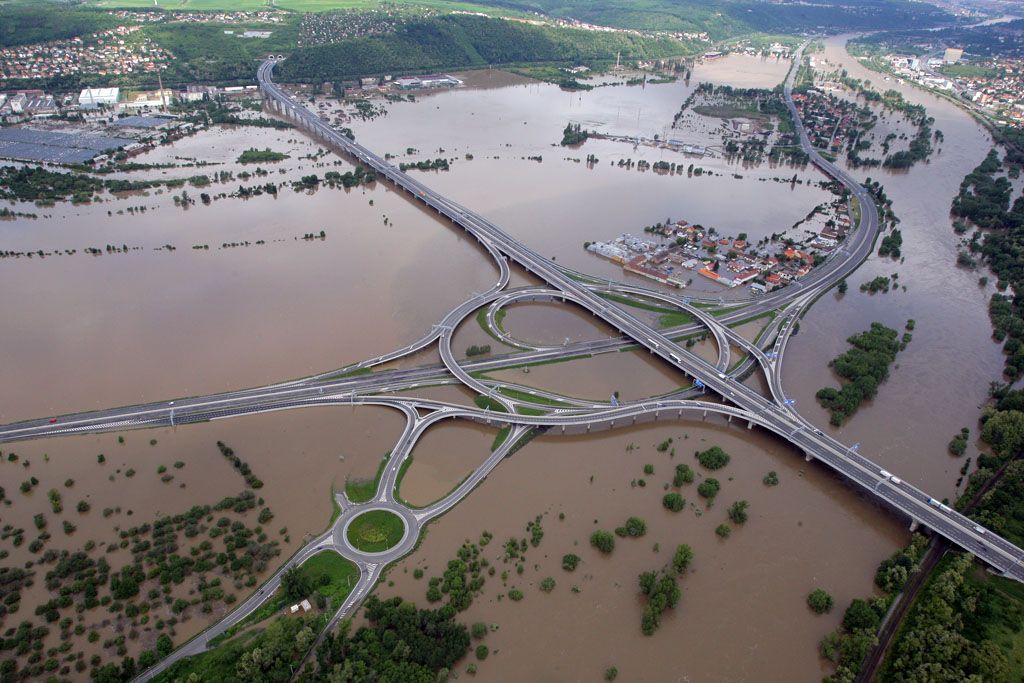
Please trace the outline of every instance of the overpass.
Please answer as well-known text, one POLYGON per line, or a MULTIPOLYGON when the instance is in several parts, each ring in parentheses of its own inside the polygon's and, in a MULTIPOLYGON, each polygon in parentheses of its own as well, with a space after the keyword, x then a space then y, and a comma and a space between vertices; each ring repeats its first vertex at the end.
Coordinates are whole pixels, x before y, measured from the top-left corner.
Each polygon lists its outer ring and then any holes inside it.
MULTIPOLYGON (((686 351, 663 331, 656 330, 606 300, 483 217, 445 197, 401 171, 355 141, 334 130, 306 108, 293 101, 271 78, 276 60, 268 60, 261 65, 257 76, 264 96, 276 111, 305 128, 313 137, 349 155, 477 239, 486 249, 500 252, 650 352, 690 376, 700 379, 706 387, 752 416, 764 417, 769 429, 781 435, 804 452, 807 458, 818 460, 913 519, 986 560, 1004 574, 1024 581, 1024 551, 955 512, 947 512, 928 503, 931 497, 906 482, 883 475, 881 467, 812 426, 776 395, 770 400, 686 351)), ((791 292, 793 302, 801 309, 848 272, 869 254, 878 228, 878 216, 868 192, 843 170, 814 151, 791 98, 795 67, 784 84, 784 96, 792 115, 800 141, 815 166, 850 190, 860 205, 862 221, 855 232, 857 239, 844 247, 848 253, 833 268, 819 269, 791 292)), ((764 368, 774 395, 782 388, 778 377, 782 359, 779 354, 764 368)), ((448 369, 461 378, 469 375, 460 369, 442 342, 442 356, 448 369)), ((481 385, 471 378, 471 387, 480 392, 481 385)), ((481 303, 470 300, 460 312, 469 313, 469 303, 481 303)), ((798 64, 803 52, 799 51, 794 60, 798 64)), ((780 349, 785 350, 785 334, 780 349)))

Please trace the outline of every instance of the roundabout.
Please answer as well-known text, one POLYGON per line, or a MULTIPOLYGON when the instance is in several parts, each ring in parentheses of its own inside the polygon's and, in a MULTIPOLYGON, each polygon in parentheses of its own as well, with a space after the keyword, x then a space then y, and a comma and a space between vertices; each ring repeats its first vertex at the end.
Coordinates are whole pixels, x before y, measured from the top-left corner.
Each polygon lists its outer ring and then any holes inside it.
POLYGON ((338 546, 344 547, 356 554, 368 559, 390 559, 405 553, 415 541, 417 524, 416 520, 410 515, 403 514, 401 507, 390 503, 385 504, 378 503, 348 509, 335 528, 335 541, 338 546))

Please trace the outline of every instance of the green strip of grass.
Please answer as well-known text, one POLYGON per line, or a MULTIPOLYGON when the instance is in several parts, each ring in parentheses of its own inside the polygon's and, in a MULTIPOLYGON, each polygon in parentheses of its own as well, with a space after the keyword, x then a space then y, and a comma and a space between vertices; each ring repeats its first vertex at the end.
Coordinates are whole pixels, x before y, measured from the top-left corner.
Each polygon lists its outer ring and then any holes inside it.
POLYGON ((558 407, 572 407, 569 403, 555 399, 533 394, 512 388, 506 387, 499 387, 498 392, 510 398, 536 404, 558 407))
POLYGON ((507 409, 500 403, 496 400, 487 396, 479 395, 473 398, 476 406, 483 410, 489 410, 493 412, 507 412, 507 409))
POLYGON ((508 437, 511 431, 511 426, 505 426, 496 435, 491 447, 491 452, 493 452, 500 448, 508 437))
POLYGON ((373 373, 372 368, 358 368, 350 371, 342 372, 318 379, 322 382, 359 376, 369 375, 373 373))
POLYGON ((347 498, 354 503, 362 503, 370 501, 375 495, 388 458, 390 456, 390 452, 382 458, 375 476, 373 479, 348 479, 345 483, 345 493, 347 498))

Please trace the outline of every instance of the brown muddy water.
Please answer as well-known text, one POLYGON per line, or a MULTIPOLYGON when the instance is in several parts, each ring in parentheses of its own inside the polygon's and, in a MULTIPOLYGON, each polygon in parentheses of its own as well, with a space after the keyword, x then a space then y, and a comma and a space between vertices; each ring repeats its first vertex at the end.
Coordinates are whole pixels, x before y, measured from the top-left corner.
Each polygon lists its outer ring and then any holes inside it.
POLYGON ((441 499, 456 486, 490 455, 491 447, 498 430, 462 420, 449 421, 432 426, 416 444, 412 452, 412 462, 401 481, 398 492, 402 499, 414 506, 422 507, 441 499))
POLYGON ((551 303, 532 303, 509 306, 505 309, 507 313, 502 324, 504 329, 515 339, 536 345, 547 346, 555 346, 565 343, 574 343, 609 337, 618 336, 613 328, 578 307, 551 303))
MULTIPOLYGON (((412 342, 474 289, 488 288, 498 275, 488 257, 462 235, 379 184, 374 189, 322 190, 310 195, 283 188, 277 198, 228 199, 183 210, 168 205, 170 194, 148 197, 145 203, 159 206, 141 216, 106 216, 110 202, 87 207, 57 207, 64 214, 51 220, 0 222, 0 245, 5 249, 79 248, 77 255, 4 260, 0 265, 0 309, 8 322, 0 356, 0 421, 246 387, 319 372, 350 363, 412 342), (91 257, 81 254, 81 247, 108 243, 144 246, 140 251, 91 257), (262 240, 269 244, 217 250, 219 243, 262 240), (295 238, 325 228, 328 239, 307 241, 295 238), (424 291, 423 281, 433 282, 429 296, 409 296, 424 291), (165 242, 178 246, 177 252, 154 250, 165 242), (192 244, 211 244, 210 251, 190 249, 192 244)), ((221 132, 210 132, 222 144, 234 144, 236 152, 262 142, 260 134, 242 128, 224 140, 221 132)), ((138 205, 138 197, 113 204, 138 205)))
MULTIPOLYGON (((875 565, 907 539, 901 522, 772 438, 737 428, 678 423, 571 439, 542 437, 503 463, 483 485, 431 528, 421 548, 390 574, 397 586, 379 590, 423 601, 426 585, 403 570, 427 564, 437 576, 462 541, 488 528, 498 540, 524 534, 525 522, 544 512, 545 539, 523 574, 508 581, 528 595, 523 602, 495 601, 500 580, 493 578, 465 618, 497 623, 480 675, 493 680, 595 680, 612 664, 629 680, 812 680, 823 674, 815 644, 842 616, 814 617, 805 606, 806 593, 820 585, 841 605, 870 591, 875 565), (673 461, 652 446, 670 435, 676 439, 676 460, 693 464, 692 450, 717 443, 733 454, 716 507, 698 518, 693 507, 672 516, 659 503, 673 461), (696 548, 694 572, 683 581, 684 600, 652 639, 640 635, 636 575, 662 566, 680 541, 696 548), (646 518, 651 529, 643 540, 619 540, 612 558, 599 558, 586 543, 595 521, 610 529, 633 513, 646 518), (751 501, 751 520, 724 542, 713 534, 733 499, 751 501), (585 560, 573 576, 560 570, 560 557, 571 551, 585 560), (647 461, 656 466, 647 488, 631 487, 647 461), (550 596, 535 587, 548 574, 559 583, 550 596), (774 468, 782 485, 765 489, 760 478, 774 468)), ((0 358, 0 421, 254 385, 340 366, 416 340, 461 299, 490 285, 497 271, 471 242, 380 185, 375 188, 226 200, 181 211, 164 195, 46 211, 52 218, 0 223, 0 249, 55 249, 125 243, 145 249, 123 254, 0 261, 0 308, 7 322, 0 358), (142 204, 155 207, 142 216, 106 215, 107 210, 142 204), (215 249, 222 241, 271 241, 263 247, 215 249), (294 239, 323 227, 325 242, 294 239), (175 252, 153 250, 166 242, 178 246, 175 252)), ((789 226, 831 196, 814 186, 771 183, 794 169, 744 168, 611 141, 591 140, 576 150, 556 146, 566 122, 621 135, 664 134, 690 88, 681 82, 656 86, 601 88, 571 95, 545 83, 456 90, 390 106, 388 117, 353 125, 359 141, 380 152, 419 148, 410 158, 455 158, 451 172, 422 174, 425 182, 489 217, 544 255, 599 276, 622 278, 621 269, 582 250, 584 240, 609 239, 671 217, 715 226, 724 235, 746 232, 754 239, 789 226), (622 158, 698 163, 717 175, 692 178, 624 170, 612 164, 622 158), (589 153, 601 159, 592 169, 580 161, 589 153)), ((808 313, 785 361, 785 385, 801 411, 822 426, 828 423, 812 394, 832 379, 826 363, 845 348, 844 338, 879 320, 900 329, 909 317, 917 321, 914 337, 876 399, 839 430, 837 436, 929 492, 949 495, 961 462, 946 455, 945 444, 961 426, 974 426, 986 387, 1002 366, 985 311, 988 293, 976 285, 979 274, 958 270, 947 206, 963 176, 985 156, 990 140, 961 110, 907 88, 907 98, 924 103, 945 135, 941 154, 899 176, 876 170, 903 221, 905 263, 872 257, 852 278, 846 296, 825 295, 808 313), (909 291, 871 297, 856 290, 861 282, 897 271, 909 291)), ((293 548, 301 532, 320 530, 330 515, 329 483, 371 474, 401 428, 399 416, 386 417, 388 436, 352 443, 351 434, 379 431, 343 408, 304 430, 304 411, 156 432, 155 454, 183 433, 199 433, 181 474, 188 495, 239 488, 230 470, 192 482, 202 451, 226 469, 212 443, 221 438, 252 464, 277 515, 290 515, 293 548), (308 444, 302 458, 283 458, 297 443, 308 444), (279 434, 276 420, 300 424, 279 434)), ((666 392, 688 381, 641 353, 617 353, 569 363, 504 372, 514 381, 604 401, 617 389, 627 400, 666 392)), ((82 437, 70 453, 84 483, 108 437, 82 437)), ((128 506, 169 505, 158 478, 145 493, 97 488, 128 506)), ((264 132, 240 131, 216 140, 237 150, 264 145, 264 132)), ((65 439, 19 444, 37 467, 45 451, 54 459, 65 439)), ((292 158, 282 178, 343 167, 292 158)), ((546 336, 543 320, 527 320, 514 331, 529 340, 546 336)), ((437 489, 461 475, 452 468, 423 479, 437 489)), ((270 146, 301 145, 301 136, 288 131, 270 146)), ((437 388, 438 396, 465 397, 463 389, 437 388)), ((128 432, 126 449, 150 436, 128 432)), ((774 64, 766 64, 763 78, 777 83, 774 64)), ((813 170, 800 170, 800 179, 820 180, 813 170)), ((199 143, 192 140, 180 150, 188 157, 199 143)), ((682 492, 691 504, 698 498, 689 486, 682 492)), ((418 359, 438 362, 432 349, 418 359)))
POLYGON ((729 85, 742 88, 762 88, 771 89, 783 82, 791 64, 791 60, 732 53, 716 59, 703 61, 693 68, 691 82, 707 81, 712 83, 729 85))
POLYGON ((487 377, 527 385, 577 398, 608 401, 614 392, 618 391, 622 400, 634 400, 667 393, 690 384, 691 380, 678 370, 669 367, 659 359, 653 359, 647 350, 612 352, 567 362, 488 372, 487 377))
MULTIPOLYGON (((986 399, 989 382, 1000 378, 1003 365, 999 346, 992 341, 987 306, 993 289, 978 286, 978 278, 985 273, 956 266, 958 237, 952 232, 948 209, 963 177, 981 161, 992 144, 988 135, 967 113, 945 101, 906 85, 884 84, 900 91, 909 101, 924 105, 945 137, 928 162, 899 173, 877 169, 849 171, 856 177, 879 179, 892 201, 904 237, 903 262, 874 255, 849 278, 849 292, 844 296, 829 292, 810 309, 788 350, 783 368, 784 386, 803 414, 825 429, 829 419, 813 397, 819 387, 839 384, 825 365, 848 347, 844 340, 878 321, 902 331, 908 318, 916 321, 912 342, 898 356, 888 381, 882 385, 875 400, 864 405, 835 435, 845 443, 861 442, 861 453, 938 497, 951 496, 964 459, 949 456, 946 447, 953 434, 966 425, 976 436, 979 407, 986 399), (895 272, 908 291, 871 295, 859 292, 860 283, 895 272)), ((881 76, 862 67, 842 49, 846 37, 826 40, 826 59, 847 69, 853 77, 880 82, 881 76)), ((966 455, 977 457, 973 445, 966 455)))
POLYGON ((875 565, 907 539, 903 525, 815 465, 808 466, 791 448, 760 432, 698 423, 681 422, 623 430, 587 437, 542 437, 504 461, 470 497, 431 526, 417 552, 389 571, 394 587, 379 586, 379 594, 423 601, 428 577, 439 575, 465 539, 476 541, 485 529, 495 536, 483 553, 498 569, 469 610, 459 616, 466 623, 481 621, 498 626, 484 639, 492 654, 479 667, 478 679, 498 681, 599 680, 607 667, 616 666, 624 680, 667 681, 815 681, 827 670, 817 656, 816 642, 840 622, 842 609, 819 618, 806 607, 806 595, 819 585, 832 593, 840 607, 854 597, 871 594, 875 565), (696 553, 691 572, 682 579, 683 600, 652 638, 640 633, 641 604, 636 586, 638 573, 664 567, 678 543, 689 543, 696 553), (688 463, 701 477, 710 474, 696 463, 692 452, 719 444, 733 457, 729 466, 712 474, 723 484, 714 506, 706 510, 691 483, 680 489, 688 505, 680 514, 664 510, 660 500, 677 462, 688 463), (638 539, 616 539, 615 552, 605 558, 589 546, 588 537, 596 528, 613 529, 633 514, 648 521, 648 535, 638 539), (501 546, 508 537, 529 537, 524 525, 541 513, 544 536, 539 548, 527 551, 524 575, 501 561, 501 546), (726 520, 726 507, 739 498, 750 501, 750 519, 723 542, 713 530, 726 520), (583 561, 573 574, 561 569, 561 557, 567 553, 579 554, 583 561), (760 482, 769 469, 777 471, 781 484, 773 489, 760 482), (497 597, 515 586, 526 596, 520 603, 497 597), (655 445, 672 436, 675 456, 655 451, 655 445), (537 588, 545 576, 555 577, 557 587, 548 595, 537 588), (426 577, 415 581, 411 569, 424 567, 426 577), (644 477, 643 465, 654 464, 655 475, 644 477), (630 484, 645 477, 646 488, 630 484), (504 586, 499 574, 510 571, 504 586))
MULTIPOLYGON (((118 530, 154 521, 161 516, 182 513, 194 505, 211 505, 246 489, 245 482, 216 447, 217 440, 227 443, 265 484, 257 493, 275 514, 267 534, 280 544, 281 553, 260 580, 313 536, 325 530, 332 515, 332 488, 341 490, 347 477, 373 477, 380 458, 391 449, 405 424, 402 414, 383 408, 338 408, 283 411, 168 429, 123 432, 124 443, 118 443, 117 434, 85 435, 5 444, 0 482, 13 504, 3 508, 1 523, 24 529, 29 540, 36 534, 32 515, 44 513, 52 536, 46 549, 77 551, 91 539, 99 545, 91 554, 106 556, 115 570, 130 559, 126 551, 105 554, 102 544, 118 538, 118 530), (53 515, 47 496, 48 489, 57 489, 63 496, 63 513, 53 515), (18 492, 19 483, 34 475, 40 482, 29 495, 18 492), (61 531, 61 520, 71 521, 78 529, 70 536, 61 531), (162 464, 174 478, 165 484, 157 470, 162 464), (81 499, 92 505, 88 513, 77 513, 76 506, 81 499), (17 453, 19 463, 7 462, 7 453, 17 453), (107 507, 117 510, 107 518, 101 512, 107 507), (105 464, 96 462, 99 453, 105 454, 105 464)), ((176 626, 175 643, 181 643, 223 615, 223 611, 206 616, 193 609, 190 618, 176 626)), ((46 566, 37 568, 37 583, 24 596, 21 614, 30 619, 34 605, 51 599, 42 581, 46 566)), ((10 555, 4 564, 14 567, 38 558, 27 550, 28 543, 15 548, 9 539, 3 542, 10 555)), ((145 637, 127 644, 132 657, 143 647, 152 647, 145 637)), ((186 594, 197 585, 195 576, 176 589, 176 596, 186 594)), ((87 613, 87 620, 107 617, 105 609, 87 613)), ((109 626, 100 630, 103 640, 116 636, 109 626)), ((229 579, 224 587, 242 598, 251 590, 231 591, 229 579)), ((255 527, 255 511, 242 518, 255 527)), ((84 634, 76 647, 87 647, 84 634)))

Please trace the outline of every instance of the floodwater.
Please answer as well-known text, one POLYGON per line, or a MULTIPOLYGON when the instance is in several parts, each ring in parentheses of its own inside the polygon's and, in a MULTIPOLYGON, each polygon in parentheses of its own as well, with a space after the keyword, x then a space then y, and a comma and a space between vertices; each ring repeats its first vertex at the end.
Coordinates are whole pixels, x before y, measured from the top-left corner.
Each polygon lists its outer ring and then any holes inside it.
POLYGON ((417 507, 423 507, 444 497, 489 456, 491 446, 497 433, 496 429, 463 420, 454 420, 437 424, 428 429, 415 445, 412 454, 413 461, 404 475, 399 488, 399 493, 402 499, 417 507))
POLYGON ((512 338, 532 344, 543 346, 556 346, 566 342, 575 343, 608 337, 618 336, 612 327, 574 305, 564 305, 556 303, 530 303, 513 305, 506 308, 507 314, 503 321, 503 327, 512 338))
MULTIPOLYGON (((267 527, 268 537, 279 542, 281 562, 328 525, 332 514, 332 489, 341 490, 347 477, 373 477, 380 458, 392 448, 404 425, 404 417, 396 411, 372 407, 336 407, 283 411, 173 428, 123 432, 124 443, 118 443, 117 434, 83 435, 5 444, 0 480, 13 504, 4 508, 3 523, 25 529, 28 541, 34 537, 33 514, 45 513, 52 538, 45 547, 74 552, 93 539, 98 545, 92 556, 106 555, 115 569, 126 562, 125 550, 108 556, 103 544, 117 538, 117 531, 187 511, 192 505, 211 505, 247 489, 244 480, 215 446, 218 440, 228 444, 265 484, 257 493, 275 515, 267 527), (63 496, 63 514, 53 514, 46 494, 56 488, 63 496), (29 495, 18 492, 19 483, 34 475, 40 482, 29 495), (61 518, 78 526, 70 537, 60 530, 61 518), (92 509, 83 515, 75 509, 79 500, 88 501, 92 509), (163 483, 158 467, 163 465, 174 479, 163 483), (19 455, 18 463, 7 462, 8 452, 19 455), (107 507, 117 510, 107 518, 101 513, 107 507), (97 455, 103 453, 107 461, 98 464, 97 455)), ((194 610, 191 618, 177 625, 175 642, 181 643, 224 614, 203 615, 194 610)), ((35 586, 24 597, 22 612, 31 615, 31 606, 50 600, 39 570, 35 586)), ((4 543, 11 556, 4 563, 15 567, 38 556, 28 553, 27 543, 19 547, 4 543)), ((152 642, 128 641, 129 654, 136 657, 141 647, 152 647, 152 642)), ((185 595, 198 583, 193 577, 176 590, 185 595)), ((109 623, 99 630, 104 639, 116 636, 109 623)), ((242 599, 250 590, 231 591, 229 580, 224 587, 242 599)), ((248 526, 257 526, 254 511, 245 516, 248 526)), ((105 615, 96 610, 85 617, 89 620, 105 615)), ((261 582, 277 565, 272 561, 261 582)), ((84 635, 76 646, 85 647, 84 635)))
MULTIPOLYGON (((497 278, 497 269, 475 243, 380 184, 371 189, 321 190, 311 195, 283 188, 276 198, 226 199, 184 210, 174 207, 169 193, 81 207, 57 205, 52 219, 0 221, 0 250, 79 248, 76 255, 2 260, 0 264, 0 311, 6 320, 5 341, 0 350, 0 422, 259 385, 339 367, 402 346, 418 338, 471 291, 488 288, 497 278), (93 257, 82 254, 83 247, 123 243, 141 250, 93 257), (107 216, 107 211, 143 204, 158 207, 143 214, 107 216), (264 245, 218 249, 223 242, 267 241, 264 245), (297 239, 324 228, 326 241, 297 239), (177 251, 155 250, 164 243, 176 245, 177 251), (210 250, 192 250, 192 244, 210 244, 210 250)), ((235 155, 251 145, 278 146, 263 133, 241 130, 210 132, 208 144, 233 145, 235 155)), ((294 180, 312 169, 298 166, 283 177, 294 180)), ((171 169, 178 175, 196 173, 205 169, 171 169)), ((305 154, 317 150, 306 142, 305 154)))
POLYGON ((483 553, 498 570, 460 621, 493 623, 498 629, 485 636, 492 655, 478 667, 480 680, 599 680, 606 667, 616 666, 625 680, 747 681, 817 681, 827 670, 817 656, 816 642, 840 622, 843 607, 854 597, 871 594, 875 565, 908 538, 900 522, 763 432, 720 426, 711 421, 650 425, 585 437, 542 437, 503 462, 471 496, 431 526, 417 551, 388 572, 394 587, 380 585, 378 593, 423 602, 428 577, 439 575, 462 543, 487 529, 495 538, 483 553), (691 572, 681 580, 681 605, 664 616, 661 628, 652 638, 640 633, 641 604, 636 586, 639 572, 665 567, 678 543, 689 543, 696 553, 691 572), (688 504, 684 511, 672 514, 662 507, 663 484, 671 480, 675 463, 688 463, 701 477, 709 474, 695 462, 693 451, 719 444, 733 457, 730 465, 714 474, 723 486, 713 507, 706 510, 691 483, 680 489, 688 504), (529 537, 524 525, 541 513, 544 536, 539 548, 527 551, 523 576, 501 561, 501 546, 508 537, 529 537), (648 535, 639 539, 617 539, 614 553, 604 558, 588 545, 592 530, 615 528, 633 514, 648 521, 648 535), (726 520, 726 508, 740 498, 750 502, 750 519, 723 542, 713 529, 726 520), (815 616, 806 606, 806 595, 817 586, 830 591, 839 607, 831 615, 815 616), (583 561, 573 574, 561 570, 561 557, 568 552, 578 554, 583 561), (655 443, 672 436, 675 456, 655 451, 655 443), (781 485, 767 488, 760 480, 770 470, 777 470, 781 485), (526 597, 519 603, 497 597, 516 586, 526 597), (537 588, 544 576, 554 576, 557 586, 549 595, 537 588), (414 567, 425 568, 426 576, 417 582, 411 573, 414 567), (653 463, 655 475, 645 477, 642 466, 653 463), (504 587, 499 574, 507 568, 510 577, 504 587), (646 488, 630 485, 646 477, 646 488))
POLYGON ((696 65, 692 71, 691 82, 700 82, 705 81, 742 88, 760 88, 771 89, 783 82, 791 64, 790 60, 773 57, 754 56, 740 53, 731 53, 722 57, 711 60, 706 60, 696 65))
MULTIPOLYGON (((945 139, 927 163, 920 163, 904 173, 888 172, 883 169, 849 170, 857 178, 871 177, 881 181, 901 222, 904 262, 874 255, 849 278, 849 291, 842 297, 831 291, 818 301, 802 321, 800 331, 790 344, 783 367, 784 386, 804 415, 825 429, 829 416, 817 405, 813 394, 824 385, 838 386, 838 380, 827 368, 827 362, 847 349, 846 338, 867 329, 876 320, 902 332, 907 319, 914 319, 913 341, 898 356, 887 382, 882 385, 875 400, 866 404, 834 434, 844 443, 861 443, 859 452, 938 497, 952 496, 963 458, 950 457, 946 444, 961 427, 970 427, 976 436, 980 405, 986 400, 989 381, 1000 379, 1003 362, 999 346, 992 341, 987 306, 993 287, 979 287, 978 278, 986 272, 966 270, 956 265, 958 237, 952 231, 948 210, 963 178, 983 159, 992 144, 988 134, 963 111, 948 102, 908 86, 889 82, 884 85, 898 90, 911 102, 923 104, 935 119, 933 130, 942 130, 945 139), (859 291, 860 283, 895 272, 908 291, 870 295, 859 291)), ((846 37, 827 40, 825 57, 857 78, 879 80, 878 75, 863 68, 842 49, 846 37)), ((973 445, 966 455, 977 457, 973 445)))
MULTIPOLYGON (((771 437, 711 422, 650 426, 583 438, 540 438, 501 465, 483 486, 437 523, 403 567, 427 565, 437 574, 463 540, 487 528, 499 539, 523 534, 527 520, 546 512, 543 546, 530 552, 527 573, 508 582, 527 593, 524 602, 495 601, 500 580, 492 579, 464 619, 494 622, 502 628, 487 637, 493 653, 479 674, 492 680, 596 678, 614 664, 627 680, 811 680, 823 675, 815 644, 842 616, 814 617, 803 603, 809 590, 823 586, 841 606, 869 592, 876 563, 907 540, 899 520, 771 437), (652 446, 670 435, 676 439, 676 460, 691 463, 693 449, 717 443, 733 454, 716 507, 698 518, 693 508, 672 516, 659 503, 672 461, 652 446), (652 639, 640 636, 636 574, 662 566, 680 541, 696 548, 695 572, 683 581, 684 600, 652 639), (651 528, 644 540, 620 541, 612 558, 599 558, 586 543, 595 522, 611 529, 633 513, 647 518, 651 528), (741 497, 751 502, 751 520, 724 542, 712 533, 729 503, 741 497), (564 552, 581 554, 585 563, 571 576, 558 566, 564 552), (631 487, 647 461, 656 465, 647 488, 631 487), (781 486, 765 489, 760 478, 772 468, 780 473, 781 486), (535 589, 546 574, 559 581, 551 596, 535 589)), ((341 366, 416 340, 461 299, 490 285, 497 270, 473 243, 380 185, 374 188, 224 200, 182 211, 165 194, 45 211, 53 217, 0 223, 0 249, 55 249, 125 243, 145 248, 125 254, 11 259, 0 262, 0 309, 7 322, 0 358, 0 421, 260 384, 341 366), (142 204, 155 208, 142 215, 106 215, 106 210, 142 204), (217 250, 221 242, 260 240, 267 245, 217 250), (324 228, 326 241, 294 239, 324 228), (176 252, 154 250, 167 242, 176 252)), ((566 122, 621 135, 663 135, 690 89, 683 82, 567 93, 549 84, 460 89, 390 105, 387 117, 352 124, 361 143, 408 159, 454 158, 451 172, 418 172, 427 183, 487 216, 544 255, 597 276, 623 278, 620 268, 583 250, 583 241, 610 239, 669 218, 703 223, 728 236, 746 231, 752 240, 790 226, 831 195, 805 182, 792 187, 769 181, 794 169, 748 168, 605 140, 590 140, 576 150, 556 146, 566 122), (625 158, 695 163, 715 172, 701 177, 625 170, 613 164, 625 158), (590 153, 601 160, 590 169, 583 160, 590 153)), ((908 99, 925 103, 945 137, 941 154, 901 175, 875 169, 903 222, 905 263, 873 257, 852 277, 845 297, 827 294, 809 311, 786 356, 784 385, 802 412, 821 426, 828 422, 812 395, 833 379, 826 363, 846 347, 845 338, 878 320, 901 329, 909 317, 917 321, 914 337, 876 399, 835 433, 881 464, 936 495, 950 495, 960 461, 946 455, 946 443, 961 426, 974 426, 989 381, 1003 366, 986 317, 987 292, 976 285, 979 273, 959 270, 947 209, 960 181, 984 156, 990 140, 965 113, 904 86, 908 99), (909 291, 871 297, 856 290, 861 282, 897 271, 909 291)), ((360 410, 338 409, 316 426, 275 430, 275 421, 311 419, 309 410, 153 433, 160 447, 184 433, 205 435, 190 453, 208 452, 215 461, 200 480, 191 460, 179 474, 188 494, 220 491, 233 476, 211 444, 222 438, 253 465, 275 514, 291 516, 292 541, 322 528, 330 514, 329 488, 350 476, 370 476, 400 430, 401 417, 388 416, 385 439, 360 410)), ((506 379, 602 401, 618 389, 626 400, 664 393, 689 381, 643 353, 631 352, 495 374, 506 379)), ((422 456, 435 470, 406 473, 425 499, 451 488, 466 472, 454 448, 422 456)), ((297 134, 242 131, 210 138, 239 152, 250 146, 316 151, 297 134)), ((575 324, 557 314, 511 311, 507 320, 524 339, 541 340, 575 324)), ((82 482, 95 467, 95 447, 117 452, 109 437, 81 437, 82 482)), ((169 504, 167 499, 126 486, 115 494, 124 507, 169 504)), ((395 587, 379 590, 421 600, 427 586, 394 569, 395 587)), ((280 179, 338 167, 295 157, 280 179)), ((34 463, 73 438, 19 445, 34 463)), ((471 319, 460 329, 457 346, 492 342, 471 319)), ((860 77, 871 78, 831 40, 826 55, 860 77)), ((468 398, 464 389, 425 389, 438 397, 468 398)), ((758 78, 777 83, 776 64, 765 63, 758 78)), ((198 139, 181 145, 181 156, 197 153, 198 139)), ((437 363, 436 350, 417 354, 422 362, 437 363)), ((806 168, 797 177, 814 182, 822 176, 806 168)), ((718 291, 696 278, 691 291, 718 291)), ((147 434, 128 433, 126 449, 147 434)), ((695 350, 713 358, 710 340, 695 350)))
POLYGON ((681 372, 652 356, 645 350, 602 353, 591 357, 566 362, 487 372, 488 377, 520 384, 525 384, 576 398, 607 401, 614 392, 618 391, 622 400, 635 400, 667 393, 689 385, 692 381, 681 372))
MULTIPOLYGON (((682 81, 659 85, 602 87, 586 92, 568 93, 551 84, 529 83, 497 88, 466 88, 425 95, 415 102, 388 103, 389 115, 372 121, 351 123, 358 140, 372 149, 391 152, 397 163, 442 157, 451 159, 451 171, 414 171, 423 182, 480 213, 534 249, 564 265, 597 276, 656 286, 652 281, 624 272, 621 267, 584 250, 583 242, 611 240, 624 233, 642 235, 643 228, 672 218, 715 228, 722 236, 735 236, 744 231, 753 242, 801 221, 817 205, 833 197, 815 184, 825 178, 813 169, 765 165, 748 168, 725 163, 718 155, 701 158, 660 148, 592 138, 579 147, 560 147, 561 132, 569 121, 603 134, 669 138, 708 145, 706 133, 691 139, 689 130, 671 129, 673 117, 700 80, 704 65, 699 65, 689 85, 682 81), (699 166, 711 172, 703 175, 674 174, 621 168, 616 163, 626 159, 699 166), (772 181, 795 174, 802 182, 790 187, 772 181), (586 164, 587 155, 597 156, 597 164, 586 164)), ((746 289, 729 290, 696 275, 688 291, 743 297, 746 289)), ((766 80, 778 82, 773 59, 762 63, 766 80)))

